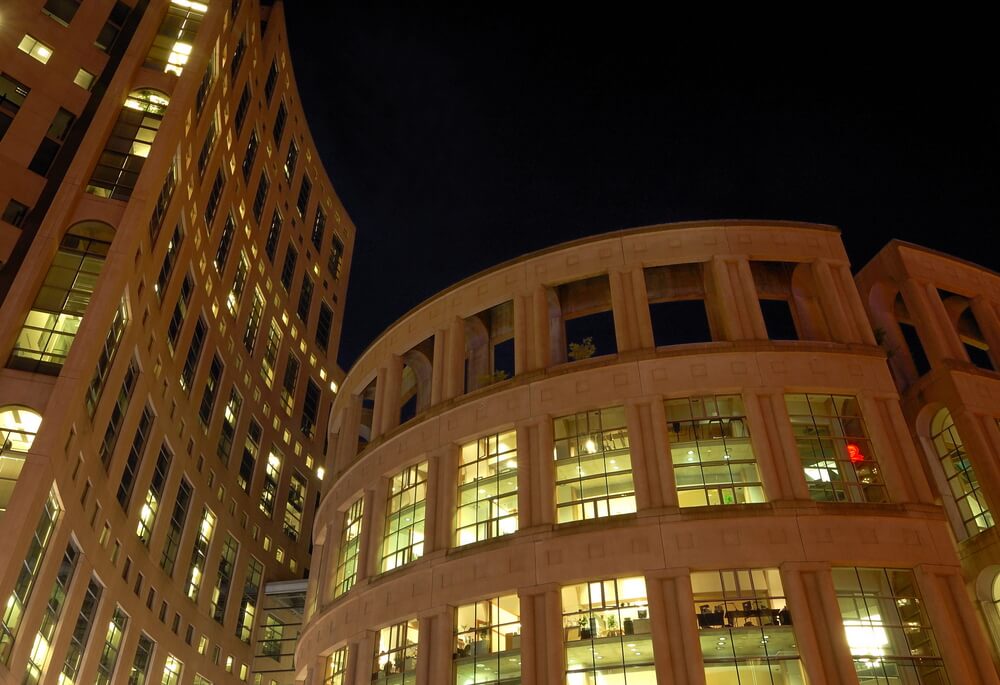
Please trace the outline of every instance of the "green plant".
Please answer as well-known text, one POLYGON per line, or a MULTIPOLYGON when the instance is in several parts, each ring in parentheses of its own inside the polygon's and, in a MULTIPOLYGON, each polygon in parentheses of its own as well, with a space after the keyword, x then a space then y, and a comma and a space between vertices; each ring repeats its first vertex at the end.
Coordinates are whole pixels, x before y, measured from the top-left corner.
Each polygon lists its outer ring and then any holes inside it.
POLYGON ((482 387, 505 380, 509 377, 507 371, 500 369, 492 372, 492 373, 480 375, 478 378, 479 385, 482 387))
POLYGON ((583 339, 581 343, 573 342, 569 343, 569 351, 568 355, 573 361, 578 361, 590 358, 596 353, 597 349, 592 337, 588 336, 583 339))

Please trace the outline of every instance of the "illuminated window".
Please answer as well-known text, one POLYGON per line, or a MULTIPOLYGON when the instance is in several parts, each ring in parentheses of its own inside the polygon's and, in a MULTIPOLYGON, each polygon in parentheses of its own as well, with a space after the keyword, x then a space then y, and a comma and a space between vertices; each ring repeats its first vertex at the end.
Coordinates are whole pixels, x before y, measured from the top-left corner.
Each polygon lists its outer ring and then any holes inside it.
POLYGON ((816 394, 788 394, 785 399, 806 481, 813 500, 829 502, 888 502, 888 497, 872 447, 870 443, 857 399, 851 396, 816 394))
POLYGON ((254 163, 259 145, 259 139, 256 130, 252 129, 249 135, 246 149, 241 167, 244 180, 249 182, 249 177, 254 163))
POLYGON ((123 297, 120 303, 106 337, 92 378, 87 390, 86 401, 88 413, 92 419, 96 410, 97 404, 103 392, 104 386, 114 358, 128 322, 128 314, 126 302, 123 297))
POLYGON ((125 201, 130 198, 146 159, 149 154, 169 101, 164 93, 149 89, 140 89, 132 92, 126 100, 87 186, 86 191, 101 197, 125 201))
POLYGON ((293 139, 289 144, 285 162, 283 168, 286 181, 290 184, 294 175, 298 154, 297 146, 293 139))
POLYGON ((128 622, 128 615, 117 605, 109 623, 107 633, 98 664, 98 668, 95 685, 107 685, 111 683, 117 662, 125 629, 128 622))
POLYGON ((89 91, 91 88, 95 79, 95 75, 82 68, 79 68, 73 82, 80 87, 89 91))
POLYGON ((424 548, 425 501, 427 492, 427 476, 428 462, 424 462, 404 469, 390 480, 386 511, 385 527, 382 544, 380 568, 383 572, 402 566, 423 557, 424 548))
POLYGON ((217 577, 211 600, 211 614, 216 622, 223 624, 239 547, 237 540, 228 532, 220 554, 217 577))
POLYGON ((699 636, 707 680, 712 683, 729 684, 766 682, 776 685, 805 685, 806 681, 799 659, 797 644, 778 569, 755 569, 696 572, 691 574, 695 613, 699 628, 699 636))
POLYGON ((171 654, 167 655, 162 676, 161 685, 179 685, 184 664, 171 654))
POLYGON ((347 676, 346 671, 347 665, 348 647, 345 646, 332 652, 327 658, 326 670, 324 681, 324 685, 345 685, 347 676))
POLYGON ((951 494, 954 498, 961 521, 961 533, 966 537, 970 537, 994 526, 994 521, 982 491, 972 463, 948 409, 942 409, 936 413, 931 422, 931 439, 940 462, 951 494))
POLYGON ((404 622, 386 627, 378 631, 372 668, 371 682, 386 685, 416 685, 416 667, 419 623, 416 618, 404 622))
POLYGON ((245 253, 241 251, 239 260, 234 277, 233 285, 227 297, 226 303, 227 309, 231 315, 235 318, 238 312, 240 301, 246 285, 249 269, 249 261, 245 253))
POLYGON ((127 512, 136 476, 140 468, 142 460, 155 416, 150 406, 145 405, 134 435, 132 444, 128 453, 117 491, 117 500, 123 510, 127 512))
POLYGON ((142 632, 139 637, 135 655, 129 672, 128 685, 144 685, 146 684, 155 644, 150 638, 142 632))
POLYGON ((283 221, 281 215, 276 208, 272 213, 272 218, 265 244, 265 252, 269 260, 273 263, 276 253, 281 231, 283 221))
POLYGON ((339 279, 341 275, 341 270, 345 248, 343 242, 334 234, 331 238, 331 251, 328 258, 327 268, 331 276, 336 279, 339 279))
POLYGON ((172 576, 183 530, 193 493, 192 487, 186 479, 182 478, 179 485, 164 547, 162 552, 160 565, 168 575, 172 576))
POLYGON ((31 596, 39 570, 54 529, 56 520, 61 512, 59 505, 54 492, 50 492, 48 499, 30 542, 27 553, 22 564, 12 592, 3 606, 2 622, 0 620, 0 663, 7 663, 21 624, 26 606, 31 596))
POLYGON ((759 502, 765 501, 759 471, 754 458, 742 397, 738 395, 707 396, 667 400, 665 404, 670 448, 680 507, 759 502))
POLYGON ((148 547, 159 506, 163 496, 163 490, 166 482, 173 456, 165 441, 161 446, 157 459, 149 488, 139 515, 136 533, 142 544, 148 547))
POLYGON ((206 4, 189 0, 171 0, 145 61, 145 66, 149 68, 180 75, 189 59, 197 32, 208 8, 206 4))
POLYGON ((204 381, 205 385, 199 411, 199 418, 203 426, 207 427, 210 423, 219 387, 224 366, 219 354, 214 354, 208 374, 204 381))
POLYGON ((321 397, 321 392, 320 388, 312 379, 308 379, 304 396, 300 427, 301 432, 305 435, 311 437, 315 436, 321 397))
POLYGON ((516 432, 507 432, 485 436, 474 442, 463 445, 461 449, 458 477, 457 510, 455 545, 459 546, 489 539, 516 532, 518 528, 517 479, 517 455, 516 432))
POLYGON ((237 483, 239 487, 249 494, 252 486, 253 477, 262 434, 262 428, 256 420, 251 419, 248 429, 242 454, 240 466, 237 478, 237 483))
POLYGON ((41 625, 29 654, 24 684, 33 685, 39 681, 52 645, 54 635, 64 607, 68 589, 73 577, 80 554, 79 550, 71 540, 67 546, 57 571, 55 581, 43 614, 41 625))
POLYGON ((256 559, 251 556, 244 584, 244 588, 241 600, 236 634, 242 642, 249 644, 255 616, 256 607, 263 571, 263 565, 256 559))
POLYGON ((281 461, 281 455, 273 446, 268 457, 265 469, 265 475, 259 507, 262 512, 269 517, 272 515, 280 477, 281 461))
POLYGON ((557 522, 561 523, 636 512, 628 432, 625 422, 625 412, 622 406, 559 417, 554 420, 556 479, 557 522))
POLYGON ((205 506, 192 553, 187 582, 186 593, 191 600, 197 602, 203 578, 209 549, 214 532, 216 517, 212 511, 205 506))
POLYGON ((912 571, 903 569, 861 568, 834 568, 832 574, 847 640, 859 681, 863 683, 895 683, 948 684, 949 680, 912 571))
POLYGON ((100 274, 114 234, 112 227, 96 222, 84 222, 71 227, 64 237, 20 331, 7 367, 30 371, 58 375, 75 338, 100 274))
POLYGON ((217 454, 222 462, 228 465, 235 435, 237 424, 242 403, 242 399, 234 386, 231 390, 229 401, 227 403, 224 412, 219 441, 217 447, 217 454))
POLYGON ((29 34, 25 34, 18 46, 18 49, 32 57, 43 64, 47 63, 52 55, 52 48, 43 43, 29 34))
POLYGON ((520 609, 518 595, 512 594, 483 600, 474 603, 457 607, 455 614, 454 685, 519 683, 521 674, 520 635, 520 609))
POLYGON ((70 640, 64 661, 61 673, 58 679, 61 683, 74 683, 79 675, 79 671, 103 592, 103 586, 94 578, 90 579, 70 640))
POLYGON ((298 539, 301 531, 307 486, 307 481, 297 470, 293 470, 289 483, 283 526, 284 533, 293 541, 298 539))
POLYGON ((255 288, 254 295, 243 338, 244 346, 248 353, 252 354, 256 344, 257 335, 262 317, 265 304, 264 298, 260 291, 255 288))
POLYGON ((644 577, 629 577, 581 583, 563 587, 561 592, 566 665, 566 683, 619 682, 631 685, 655 685, 656 679, 648 603, 644 577))
POLYGON ((275 374, 275 365, 282 335, 280 327, 276 321, 272 319, 268 333, 265 350, 261 360, 261 376, 268 388, 272 386, 275 374))
POLYGON ((284 625, 272 615, 268 614, 265 618, 260 642, 262 654, 276 660, 280 660, 282 653, 283 629, 284 625))
POLYGON ((30 449, 42 419, 40 415, 30 409, 14 406, 7 406, 0 409, 0 521, 7 508, 20 475, 27 453, 30 449))
POLYGON ((178 380, 182 389, 186 392, 190 391, 203 347, 208 328, 206 321, 203 317, 199 317, 196 323, 182 370, 178 380))
POLYGON ((337 569, 335 574, 334 597, 339 597, 351 589, 357 580, 363 516, 364 512, 364 502, 363 497, 358 497, 345 512, 338 555, 337 569))

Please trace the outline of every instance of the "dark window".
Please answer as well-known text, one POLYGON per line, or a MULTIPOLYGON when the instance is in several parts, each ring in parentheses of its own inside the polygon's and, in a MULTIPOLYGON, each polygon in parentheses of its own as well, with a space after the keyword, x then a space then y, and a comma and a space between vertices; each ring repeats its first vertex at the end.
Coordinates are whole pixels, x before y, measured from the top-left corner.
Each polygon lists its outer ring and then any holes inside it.
POLYGON ((119 0, 115 4, 112 9, 108 19, 101 30, 94 44, 104 51, 109 52, 113 46, 130 12, 129 6, 119 0))
POLYGON ((206 224, 210 233, 214 218, 216 215, 223 190, 225 181, 224 175, 221 168, 217 173, 206 204, 205 213, 206 224))
POLYGON ((96 363, 95 371, 87 390, 86 397, 86 404, 89 417, 93 418, 98 402, 102 394, 111 366, 128 321, 126 302, 122 300, 106 336, 100 355, 96 363))
POLYGON ((69 25, 80 6, 80 0, 47 0, 43 8, 43 12, 65 26, 69 25))
POLYGON ((613 315, 612 311, 605 311, 566 320, 565 326, 568 356, 571 361, 575 361, 592 356, 596 356, 617 353, 617 347, 613 315), (588 340, 593 347, 593 351, 588 352, 588 340), (582 350, 574 355, 574 349, 582 350), (575 349, 574 345, 580 346, 575 349))
POLYGON ((293 355, 289 354, 287 360, 283 378, 281 397, 281 403, 287 413, 290 415, 294 406, 294 398, 300 367, 300 363, 293 355))
POLYGON ((168 326, 168 333, 167 337, 169 348, 173 353, 179 333, 182 329, 191 295, 194 286, 190 274, 185 274, 175 307, 168 326))
POLYGON ((270 103, 277 83, 278 71, 275 61, 272 60, 265 85, 265 95, 268 103, 270 103))
POLYGON ((651 303, 649 307, 655 346, 663 346, 711 341, 712 339, 704 301, 700 300, 686 300, 651 303))
POLYGON ((115 400, 102 442, 99 448, 99 456, 106 471, 108 469, 120 432, 121 427, 131 399, 139 374, 139 370, 136 361, 132 359, 126 372, 118 394, 115 400))
POLYGON ((272 216, 272 220, 265 245, 265 251, 269 260, 273 263, 279 239, 282 226, 282 218, 278 210, 275 209, 272 216))
POLYGON ((241 0, 231 0, 230 10, 231 18, 235 19, 238 13, 239 9, 241 5, 241 0))
POLYGON ((261 426, 253 419, 251 419, 249 426, 241 461, 238 476, 237 483, 245 492, 249 493, 252 485, 253 475, 262 434, 261 426))
POLYGON ((284 166, 284 173, 288 182, 291 183, 294 173, 297 161, 298 151, 294 140, 290 141, 285 163, 284 166))
POLYGON ((314 286, 308 276, 304 274, 298 302, 297 311, 298 318, 305 324, 308 324, 309 314, 314 286))
POLYGON ((311 239, 314 246, 318 251, 322 249, 322 243, 325 229, 326 219, 326 215, 321 206, 318 205, 316 211, 311 239))
POLYGON ((235 114, 235 125, 238 133, 241 132, 248 110, 250 102, 250 95, 249 84, 246 84, 243 89, 235 114))
POLYGON ((344 244, 335 233, 331 241, 331 251, 329 256, 327 265, 329 273, 336 279, 340 279, 344 250, 344 244))
POLYGON ((264 306, 264 301, 260 293, 255 291, 254 297, 243 338, 244 346, 248 353, 252 354, 254 349, 257 335, 262 317, 264 306))
POLYGON ((176 160, 172 160, 152 213, 149 226, 151 240, 155 244, 176 185, 176 160))
POLYGON ((245 33, 240 35, 240 36, 234 50, 233 58, 230 65, 230 73, 231 79, 235 79, 237 73, 241 64, 246 48, 245 33))
POLYGON ((229 214, 223 229, 215 258, 214 263, 217 270, 220 275, 224 272, 226 263, 230 252, 235 231, 235 223, 231 213, 229 214))
POLYGON ((249 136, 247 147, 242 167, 243 176, 245 181, 248 181, 258 149, 259 141, 256 130, 252 130, 249 136))
POLYGON ((269 187, 269 180, 265 172, 262 170, 255 195, 253 206, 253 215, 259 224, 266 202, 269 187))
POLYGON ((203 347, 205 338, 207 331, 207 325, 203 318, 199 318, 196 325, 190 344, 180 378, 180 383, 183 389, 187 392, 190 390, 203 347))
POLYGON ((333 310, 324 303, 321 303, 316 329, 315 341, 322 350, 327 351, 333 322, 333 310))
POLYGON ((305 216, 308 207, 312 185, 308 175, 303 175, 297 200, 296 206, 300 215, 305 216))
POLYGON ((23 221, 26 215, 28 210, 27 206, 15 200, 11 199, 4 211, 2 217, 3 221, 19 227, 23 221))
POLYGON ((30 91, 28 87, 4 73, 0 75, 0 139, 5 134, 24 101, 30 91))
POLYGON ((45 136, 41 141, 29 165, 29 170, 43 176, 47 174, 59 150, 75 119, 72 113, 60 107, 45 136))
POLYGON ((167 248, 161 268, 154 289, 158 297, 162 298, 163 293, 168 283, 174 267, 179 249, 183 239, 183 230, 179 223, 175 229, 167 248))
POLYGON ((789 300, 761 299, 760 304, 768 336, 772 340, 799 340, 791 307, 789 300))
POLYGON ((123 510, 127 511, 135 480, 148 440, 154 417, 152 409, 146 404, 137 427, 121 478, 117 494, 117 499, 123 510))
POLYGON ((929 361, 919 336, 915 327, 911 324, 900 321, 899 326, 914 363, 918 376, 922 376, 929 372, 931 368, 929 361))
POLYGON ((213 118, 206 133, 197 162, 199 174, 200 177, 203 177, 205 172, 213 150, 217 135, 216 120, 213 118))
POLYGON ((210 62, 206 69, 196 95, 196 115, 200 116, 212 87, 214 81, 215 65, 214 53, 210 58, 210 62))
POLYGON ((280 144, 287 117, 287 111, 283 101, 279 106, 276 116, 272 133, 275 142, 280 144))
POLYGON ((319 386, 316 385, 313 380, 309 378, 304 398, 301 422, 301 429, 302 433, 309 437, 314 436, 317 422, 321 393, 319 386))
POLYGON ((293 247, 289 243, 286 253, 282 269, 280 280, 285 290, 289 292, 294 275, 297 259, 297 253, 293 247))
POLYGON ((222 361, 217 353, 213 357, 209 373, 205 381, 205 387, 199 410, 199 418, 202 424, 207 427, 210 422, 211 416, 213 411, 224 366, 222 361))
MULTIPOLYGON (((181 478, 171 517, 169 524, 167 537, 162 552, 160 565, 168 575, 172 575, 188 511, 190 507, 193 493, 193 489, 186 478, 181 478)), ((160 617, 162 622, 165 613, 166 601, 161 608, 160 617)))

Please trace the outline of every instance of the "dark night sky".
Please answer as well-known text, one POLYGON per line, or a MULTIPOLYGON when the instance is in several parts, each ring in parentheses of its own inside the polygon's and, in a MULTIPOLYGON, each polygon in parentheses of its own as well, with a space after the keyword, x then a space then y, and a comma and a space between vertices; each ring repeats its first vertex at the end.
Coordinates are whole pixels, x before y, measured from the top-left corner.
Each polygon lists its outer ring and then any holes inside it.
POLYGON ((917 242, 1000 270, 995 231, 1000 224, 1000 146, 991 43, 965 30, 959 44, 945 42, 946 26, 909 31, 891 21, 859 35, 826 18, 796 35, 762 31, 724 32, 709 24, 625 14, 585 15, 467 4, 464 8, 291 0, 286 5, 294 67, 312 132, 337 192, 358 228, 340 358, 346 369, 375 336, 414 305, 452 283, 499 262, 566 240, 626 227, 683 220, 729 218, 790 219, 839 225, 856 269, 893 237, 917 242))

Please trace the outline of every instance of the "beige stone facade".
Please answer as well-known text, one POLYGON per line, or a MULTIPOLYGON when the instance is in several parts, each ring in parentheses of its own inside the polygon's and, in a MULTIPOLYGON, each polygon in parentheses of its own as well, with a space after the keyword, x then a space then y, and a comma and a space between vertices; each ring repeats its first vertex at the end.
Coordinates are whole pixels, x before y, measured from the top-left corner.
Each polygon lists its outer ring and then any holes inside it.
POLYGON ((989 642, 968 594, 947 513, 899 400, 899 391, 867 318, 836 229, 793 223, 709 222, 648 227, 583 239, 526 256, 467 279, 418 306, 378 337, 348 373, 333 406, 326 463, 328 489, 317 512, 307 620, 297 651, 299 677, 310 683, 570 683, 996 683, 989 642))
POLYGON ((325 424, 341 373, 334 364, 355 231, 319 161, 294 83, 281 3, 168 0, 30 0, 4 4, 0 21, 0 158, 1 258, 0 376, 0 682, 154 682, 158 683, 265 682, 253 669, 255 639, 267 624, 269 660, 289 670, 294 636, 273 625, 260 603, 264 583, 303 578, 310 565, 310 532, 321 479, 325 424))

